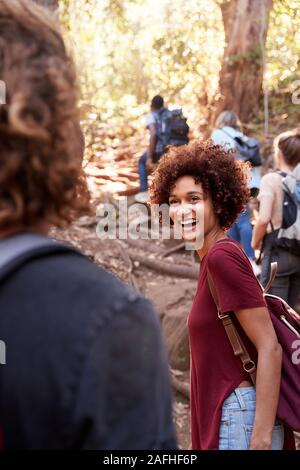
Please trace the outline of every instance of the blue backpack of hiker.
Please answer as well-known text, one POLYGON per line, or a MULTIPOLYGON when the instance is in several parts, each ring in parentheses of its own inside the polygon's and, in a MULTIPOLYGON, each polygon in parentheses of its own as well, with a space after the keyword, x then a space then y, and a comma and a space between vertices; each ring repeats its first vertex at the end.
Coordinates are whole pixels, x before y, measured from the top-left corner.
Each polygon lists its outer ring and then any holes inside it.
POLYGON ((156 123, 157 143, 156 147, 156 151, 162 153, 165 151, 166 147, 170 145, 177 146, 183 145, 189 143, 188 133, 189 135, 189 127, 187 123, 187 119, 183 115, 182 109, 170 110, 164 107, 159 110, 153 113, 155 118, 156 123))

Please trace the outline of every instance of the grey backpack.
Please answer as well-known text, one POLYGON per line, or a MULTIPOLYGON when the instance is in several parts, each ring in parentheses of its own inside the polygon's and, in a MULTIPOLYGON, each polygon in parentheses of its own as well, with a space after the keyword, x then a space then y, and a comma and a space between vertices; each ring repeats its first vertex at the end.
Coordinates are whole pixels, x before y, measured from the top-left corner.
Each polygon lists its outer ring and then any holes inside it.
POLYGON ((236 151, 238 155, 238 158, 244 161, 250 162, 253 168, 254 167, 260 166, 262 163, 260 152, 260 144, 258 140, 254 138, 250 138, 245 135, 237 136, 232 136, 222 128, 221 131, 232 139, 234 140, 235 146, 236 151))

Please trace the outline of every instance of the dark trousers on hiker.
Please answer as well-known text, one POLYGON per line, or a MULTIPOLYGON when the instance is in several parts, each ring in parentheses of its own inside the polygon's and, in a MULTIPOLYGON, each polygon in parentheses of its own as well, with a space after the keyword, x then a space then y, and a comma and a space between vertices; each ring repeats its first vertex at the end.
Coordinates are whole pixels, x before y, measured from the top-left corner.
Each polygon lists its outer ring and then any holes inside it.
MULTIPOLYGON (((148 171, 146 165, 148 152, 146 150, 140 158, 138 164, 138 170, 140 182, 140 191, 143 192, 148 190, 148 171)), ((162 155, 162 153, 154 153, 153 158, 153 163, 156 163, 162 155)))
POLYGON ((273 238, 272 234, 270 234, 265 237, 263 250, 263 254, 261 280, 262 285, 265 286, 269 278, 270 272, 270 262, 277 262, 277 274, 269 293, 280 297, 288 303, 294 310, 300 297, 300 257, 293 254, 288 251, 281 248, 274 247, 273 238))

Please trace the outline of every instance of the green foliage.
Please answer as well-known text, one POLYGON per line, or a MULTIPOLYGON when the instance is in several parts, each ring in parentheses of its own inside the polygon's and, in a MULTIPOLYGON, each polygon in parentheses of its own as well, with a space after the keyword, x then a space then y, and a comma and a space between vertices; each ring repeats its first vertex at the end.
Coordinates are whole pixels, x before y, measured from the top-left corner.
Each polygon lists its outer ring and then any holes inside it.
POLYGON ((284 88, 290 89, 292 81, 300 78, 299 62, 300 56, 300 4, 299 0, 275 0, 273 11, 271 12, 267 43, 268 63, 266 77, 266 81, 269 87, 273 89, 284 88))
MULTIPOLYGON (((82 94, 82 108, 85 125, 93 121, 102 122, 103 131, 105 135, 124 137, 134 132, 136 128, 142 127, 141 115, 148 111, 150 98, 155 94, 161 93, 169 104, 183 107, 194 127, 198 126, 201 115, 199 111, 205 114, 207 104, 212 101, 218 91, 218 79, 224 47, 224 34, 219 0, 60 0, 61 16, 65 34, 73 46, 74 52, 80 73, 80 79, 82 94)), ((300 15, 299 0, 274 0, 274 8, 271 13, 267 43, 267 63, 266 83, 270 89, 289 88, 293 80, 300 79, 299 65, 300 43, 300 15)), ((233 65, 242 59, 247 63, 261 60, 260 51, 255 50, 246 57, 239 56, 229 57, 233 65)), ((245 67, 245 80, 248 71, 245 67)))

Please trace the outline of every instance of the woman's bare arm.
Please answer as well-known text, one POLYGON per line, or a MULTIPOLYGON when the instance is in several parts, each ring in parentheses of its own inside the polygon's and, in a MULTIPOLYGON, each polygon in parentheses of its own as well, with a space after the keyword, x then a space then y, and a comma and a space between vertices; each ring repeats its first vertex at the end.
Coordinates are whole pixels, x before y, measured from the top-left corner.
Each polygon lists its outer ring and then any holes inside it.
POLYGON ((237 310, 235 313, 243 329, 248 337, 255 347, 258 353, 256 392, 256 409, 253 434, 251 440, 250 449, 255 450, 266 450, 271 448, 272 432, 275 422, 279 396, 282 358, 282 349, 278 342, 274 328, 268 312, 265 307, 259 307, 257 308, 237 310))
POLYGON ((252 243, 251 244, 253 249, 259 249, 262 241, 266 233, 268 225, 271 219, 272 208, 273 204, 273 198, 269 195, 263 195, 261 199, 258 217, 254 227, 252 239, 252 243))

